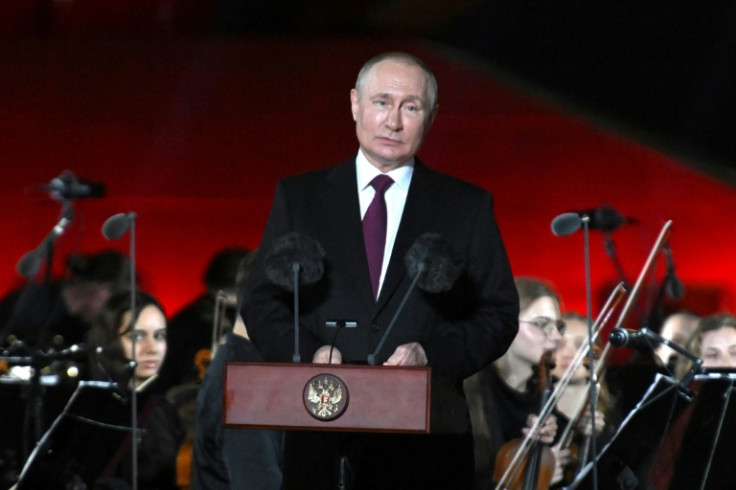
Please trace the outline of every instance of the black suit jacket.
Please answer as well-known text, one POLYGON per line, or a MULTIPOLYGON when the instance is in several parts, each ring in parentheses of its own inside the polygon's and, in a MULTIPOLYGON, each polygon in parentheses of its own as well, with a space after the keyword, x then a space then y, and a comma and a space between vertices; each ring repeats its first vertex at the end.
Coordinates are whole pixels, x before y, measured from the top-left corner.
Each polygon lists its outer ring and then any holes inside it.
MULTIPOLYGON (((334 343, 341 352, 345 363, 363 363, 378 344, 411 282, 403 259, 416 239, 427 232, 437 233, 450 242, 463 263, 462 274, 450 291, 433 295, 417 289, 411 295, 376 360, 379 364, 386 360, 400 344, 417 341, 424 347, 434 378, 446 380, 447 393, 462 397, 461 380, 501 356, 514 338, 518 327, 518 299, 506 253, 495 221, 492 194, 478 187, 432 170, 417 160, 384 283, 377 301, 373 299, 363 239, 358 195, 355 158, 338 165, 279 181, 257 260, 246 288, 241 312, 253 341, 269 361, 290 361, 294 352, 292 296, 270 283, 266 276, 264 262, 273 242, 288 232, 297 232, 313 237, 326 251, 324 277, 317 284, 300 289, 300 345, 302 361, 309 362, 318 347, 334 343), (330 320, 348 320, 357 322, 357 328, 344 328, 336 336, 336 329, 325 325, 330 320)), ((462 431, 470 426, 462 413, 462 431)), ((455 406, 452 417, 460 416, 455 406)))

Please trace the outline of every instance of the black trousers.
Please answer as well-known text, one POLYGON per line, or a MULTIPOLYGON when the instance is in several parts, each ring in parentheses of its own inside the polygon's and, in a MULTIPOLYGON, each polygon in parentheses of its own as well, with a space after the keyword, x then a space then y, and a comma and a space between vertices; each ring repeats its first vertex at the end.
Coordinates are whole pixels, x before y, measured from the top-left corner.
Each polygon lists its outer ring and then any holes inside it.
POLYGON ((473 488, 474 466, 472 434, 444 435, 418 435, 295 431, 287 434, 285 443, 284 466, 284 489, 354 490, 397 489, 469 489, 473 488))

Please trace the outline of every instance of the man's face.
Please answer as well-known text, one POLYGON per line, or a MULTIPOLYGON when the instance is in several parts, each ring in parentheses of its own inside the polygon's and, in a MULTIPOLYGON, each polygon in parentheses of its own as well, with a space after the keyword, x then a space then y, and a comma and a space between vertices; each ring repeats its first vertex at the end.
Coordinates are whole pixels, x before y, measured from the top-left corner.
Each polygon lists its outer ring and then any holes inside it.
POLYGON ((356 123, 356 132, 361 148, 369 161, 383 172, 396 168, 414 156, 419 149, 433 121, 435 110, 430 106, 427 90, 427 77, 419 67, 394 60, 385 60, 376 64, 367 76, 360 96, 354 88, 351 92, 351 107, 353 118, 356 123))

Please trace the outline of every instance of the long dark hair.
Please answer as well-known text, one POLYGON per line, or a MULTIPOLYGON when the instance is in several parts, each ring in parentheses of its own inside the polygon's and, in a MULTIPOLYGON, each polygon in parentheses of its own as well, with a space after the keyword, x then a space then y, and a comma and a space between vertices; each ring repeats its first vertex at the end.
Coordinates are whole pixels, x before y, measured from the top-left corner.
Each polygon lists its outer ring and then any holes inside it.
MULTIPOLYGON (((124 316, 131 311, 131 291, 121 291, 110 296, 94 321, 88 335, 88 341, 93 352, 93 358, 90 364, 91 375, 94 379, 111 380, 126 385, 132 373, 128 358, 124 354, 121 337, 129 332, 133 322, 131 321, 127 329, 121 333, 120 328, 123 323, 124 316)), ((137 291, 135 296, 136 308, 136 315, 146 307, 153 306, 160 310, 165 317, 165 310, 159 301, 151 295, 143 291, 137 291)))

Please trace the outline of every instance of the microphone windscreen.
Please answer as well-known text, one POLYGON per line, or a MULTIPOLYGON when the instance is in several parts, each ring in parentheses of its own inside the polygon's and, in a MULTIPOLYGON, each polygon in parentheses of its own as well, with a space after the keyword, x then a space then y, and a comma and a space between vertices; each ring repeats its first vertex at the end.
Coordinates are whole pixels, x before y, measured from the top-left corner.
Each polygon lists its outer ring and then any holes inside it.
POLYGON ((106 220, 102 227, 102 233, 105 238, 109 240, 116 240, 123 236, 127 231, 130 225, 130 219, 127 213, 119 213, 112 216, 106 220))
POLYGON ((551 221, 551 229, 554 235, 559 236, 566 236, 571 234, 578 230, 581 226, 582 222, 579 213, 569 212, 558 215, 551 221))
POLYGON ((424 264, 424 270, 417 283, 418 287, 430 293, 437 293, 447 291, 451 288, 460 275, 462 268, 462 264, 451 244, 436 233, 426 233, 417 239, 405 256, 405 264, 409 275, 414 278, 419 271, 420 264, 424 264))
POLYGON ((309 285, 315 283, 321 279, 324 273, 324 265, 323 260, 325 256, 324 250, 318 242, 309 236, 295 232, 290 232, 275 240, 265 259, 265 269, 266 275, 272 283, 288 291, 293 291, 294 287, 293 282, 292 268, 293 264, 299 264, 299 285, 309 285))

